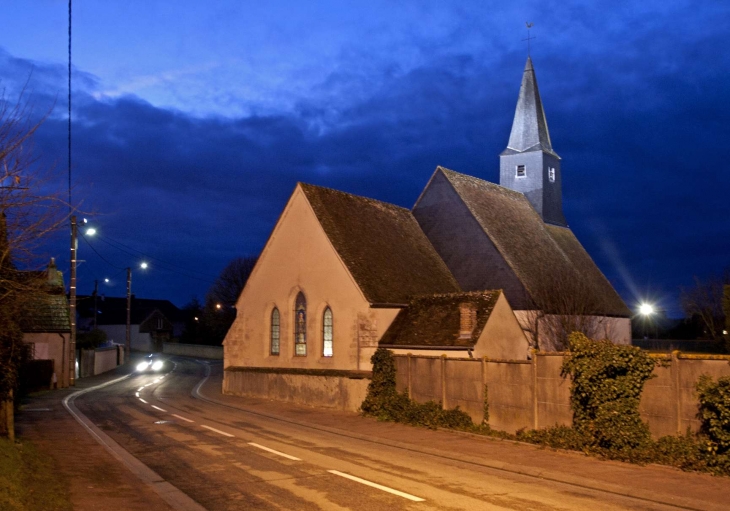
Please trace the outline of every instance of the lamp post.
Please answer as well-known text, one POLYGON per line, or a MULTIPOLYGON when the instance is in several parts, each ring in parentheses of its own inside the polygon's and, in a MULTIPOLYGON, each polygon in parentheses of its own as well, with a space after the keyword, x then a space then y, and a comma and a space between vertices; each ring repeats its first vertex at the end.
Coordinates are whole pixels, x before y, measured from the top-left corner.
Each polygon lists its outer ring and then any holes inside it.
POLYGON ((71 215, 71 236, 70 259, 69 308, 70 329, 69 352, 69 386, 75 386, 76 348, 76 269, 77 263, 78 233, 76 215, 71 215))
MULTIPOLYGON (((128 360, 131 354, 131 297, 132 299, 131 290, 132 276, 131 267, 126 267, 127 275, 127 307, 126 326, 125 349, 125 362, 128 360)), ((145 262, 141 262, 140 267, 142 269, 147 269, 149 265, 145 262)))

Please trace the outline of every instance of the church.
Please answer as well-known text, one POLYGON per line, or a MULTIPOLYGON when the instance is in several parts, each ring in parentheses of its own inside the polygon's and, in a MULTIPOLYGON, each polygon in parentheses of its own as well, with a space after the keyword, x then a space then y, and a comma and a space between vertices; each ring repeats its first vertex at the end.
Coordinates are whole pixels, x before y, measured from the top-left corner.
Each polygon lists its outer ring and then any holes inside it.
POLYGON ((438 166, 411 210, 384 202, 310 184, 298 183, 274 228, 237 303, 238 314, 224 341, 224 393, 251 395, 355 410, 364 397, 371 356, 379 346, 403 353, 526 361, 532 349, 555 352, 564 349, 567 336, 573 329, 621 344, 630 344, 630 311, 571 231, 563 215, 561 159, 553 149, 531 58, 527 58, 508 144, 500 156, 500 185, 438 166))

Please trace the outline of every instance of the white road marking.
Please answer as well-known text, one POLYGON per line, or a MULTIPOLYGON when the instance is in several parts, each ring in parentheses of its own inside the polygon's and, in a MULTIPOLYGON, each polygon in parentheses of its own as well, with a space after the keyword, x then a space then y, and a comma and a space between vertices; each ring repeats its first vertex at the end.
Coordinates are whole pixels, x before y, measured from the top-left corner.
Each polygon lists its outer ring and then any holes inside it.
POLYGON ((144 386, 137 389, 138 393, 139 392, 143 390, 144 388, 144 386))
POLYGON ((167 412, 167 411, 157 406, 153 405, 151 405, 153 409, 154 408, 158 410, 163 412, 167 412))
POLYGON ((157 379, 153 381, 153 383, 157 383, 161 380, 159 379, 157 379))
POLYGON ((275 450, 261 445, 259 444, 249 442, 249 445, 253 446, 266 451, 286 458, 292 460, 297 461, 301 461, 301 459, 275 450))
POLYGON ((206 425, 201 425, 201 427, 205 428, 225 436, 230 437, 234 437, 234 435, 224 432, 206 425))
POLYGON ((177 418, 185 421, 191 423, 195 422, 194 421, 176 414, 170 414, 173 416, 177 418))
POLYGON ((148 402, 142 398, 139 398, 140 401, 146 404, 148 404, 148 402))
POLYGON ((139 398, 140 396, 139 391, 137 392, 135 392, 135 396, 139 398))
POLYGON ((423 502, 425 499, 420 498, 382 485, 363 479, 344 473, 334 470, 328 470, 329 473, 343 477, 380 490, 405 498, 412 501, 419 502, 423 502))

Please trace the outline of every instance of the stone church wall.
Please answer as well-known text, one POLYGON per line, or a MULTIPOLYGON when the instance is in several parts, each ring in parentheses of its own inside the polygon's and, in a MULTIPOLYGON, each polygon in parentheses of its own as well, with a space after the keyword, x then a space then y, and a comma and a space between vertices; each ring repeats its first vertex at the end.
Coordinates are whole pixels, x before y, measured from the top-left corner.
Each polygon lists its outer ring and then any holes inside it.
POLYGON ((440 256, 444 261, 464 291, 473 291, 489 289, 502 289, 510 305, 515 309, 527 308, 527 295, 521 283, 492 242, 458 196, 451 185, 442 173, 436 173, 413 210, 413 214, 424 232, 440 256))

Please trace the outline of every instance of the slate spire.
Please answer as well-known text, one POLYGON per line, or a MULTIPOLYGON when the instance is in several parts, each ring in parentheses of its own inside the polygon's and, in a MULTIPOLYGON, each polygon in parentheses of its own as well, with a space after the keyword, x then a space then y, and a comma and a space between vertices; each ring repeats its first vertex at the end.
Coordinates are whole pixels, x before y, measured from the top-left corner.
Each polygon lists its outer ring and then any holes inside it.
POLYGON ((531 58, 528 56, 524 71, 514 118, 507 149, 519 152, 542 150, 546 152, 553 153, 548 127, 531 58))
POLYGON ((566 222, 562 210, 562 191, 561 159, 553 150, 543 107, 531 58, 528 56, 523 75, 512 127, 507 147, 500 155, 500 185, 524 194, 546 223, 565 226, 566 222))

